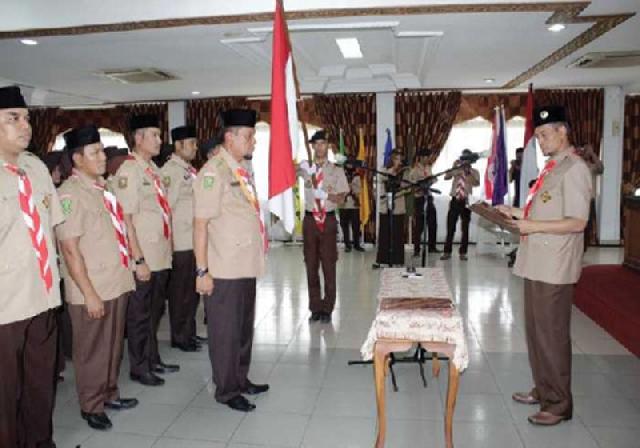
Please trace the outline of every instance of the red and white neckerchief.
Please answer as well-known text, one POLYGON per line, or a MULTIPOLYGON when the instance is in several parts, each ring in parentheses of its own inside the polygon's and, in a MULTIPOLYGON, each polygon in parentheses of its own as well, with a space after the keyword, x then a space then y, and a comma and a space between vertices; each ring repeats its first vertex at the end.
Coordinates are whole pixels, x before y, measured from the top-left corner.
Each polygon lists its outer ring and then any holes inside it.
POLYGON ((159 176, 154 172, 152 168, 148 166, 145 170, 145 173, 152 179, 156 192, 156 200, 162 211, 163 225, 163 233, 166 239, 170 240, 171 234, 171 209, 166 194, 164 190, 159 176))
POLYGON ((193 166, 189 165, 186 169, 187 175, 193 180, 195 180, 197 176, 197 171, 193 166))
POLYGON ((544 181, 545 177, 554 169, 557 164, 556 160, 550 159, 545 165, 542 171, 536 180, 534 184, 530 189, 528 193, 524 209, 524 219, 528 218, 532 204, 533 198, 538 191, 542 188, 544 181))
POLYGON ((116 234, 121 262, 125 268, 129 268, 130 258, 130 252, 126 227, 123 210, 121 205, 117 200, 115 195, 106 189, 104 185, 96 182, 93 187, 102 192, 105 206, 110 216, 116 234))
POLYGON ((35 251, 39 266, 40 275, 45 285, 47 293, 51 291, 53 284, 53 277, 51 268, 49 262, 49 255, 46 238, 43 230, 39 212, 35 206, 33 200, 33 194, 32 185, 25 171, 15 165, 5 162, 4 167, 18 177, 19 203, 22 213, 24 221, 29 231, 33 247, 35 251))
POLYGON ((263 244, 264 252, 266 253, 268 249, 268 239, 266 233, 266 229, 263 217, 261 211, 254 184, 249 173, 245 168, 238 166, 234 172, 236 178, 240 184, 241 189, 248 200, 254 208, 259 222, 260 233, 263 240, 263 244))
MULTIPOLYGON (((318 229, 323 233, 325 224, 327 213, 325 205, 325 201, 317 198, 314 198, 312 214, 318 229)), ((316 163, 317 170, 316 168, 315 179, 316 180, 315 187, 316 190, 322 190, 324 178, 324 173, 322 167, 316 163)))
POLYGON ((459 200, 465 200, 467 195, 466 192, 466 176, 465 174, 461 174, 457 177, 456 184, 455 197, 459 200))

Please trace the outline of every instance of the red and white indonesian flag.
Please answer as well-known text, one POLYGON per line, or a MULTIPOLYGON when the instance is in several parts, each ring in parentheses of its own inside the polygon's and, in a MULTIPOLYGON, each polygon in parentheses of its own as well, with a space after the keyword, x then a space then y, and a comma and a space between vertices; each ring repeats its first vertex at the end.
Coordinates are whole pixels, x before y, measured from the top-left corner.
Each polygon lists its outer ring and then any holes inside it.
POLYGON ((293 160, 298 151, 298 121, 296 105, 296 90, 292 55, 282 2, 278 0, 276 4, 273 32, 272 79, 271 98, 271 122, 269 164, 269 194, 270 210, 281 219, 287 232, 293 233, 295 222, 295 212, 293 188, 296 180, 293 160))

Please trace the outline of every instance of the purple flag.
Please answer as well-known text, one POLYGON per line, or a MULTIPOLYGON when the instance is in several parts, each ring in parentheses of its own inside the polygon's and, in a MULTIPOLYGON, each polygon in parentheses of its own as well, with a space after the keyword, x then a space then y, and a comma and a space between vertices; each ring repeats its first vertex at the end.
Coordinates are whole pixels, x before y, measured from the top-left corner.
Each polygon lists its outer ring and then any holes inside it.
POLYGON ((492 200, 492 205, 504 204, 504 197, 508 192, 508 167, 506 143, 506 122, 505 118, 504 107, 500 107, 499 125, 495 145, 494 178, 492 200))

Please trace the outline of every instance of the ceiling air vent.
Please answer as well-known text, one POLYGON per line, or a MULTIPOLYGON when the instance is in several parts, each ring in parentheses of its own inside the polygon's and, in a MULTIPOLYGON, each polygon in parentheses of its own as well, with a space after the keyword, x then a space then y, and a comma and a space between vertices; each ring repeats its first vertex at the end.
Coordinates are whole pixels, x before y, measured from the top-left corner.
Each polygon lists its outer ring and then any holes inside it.
POLYGON ((98 75, 105 77, 111 80, 126 84, 139 84, 159 82, 169 81, 178 79, 176 76, 164 71, 153 69, 132 69, 128 70, 109 70, 98 73, 98 75))
POLYGON ((588 53, 568 65, 568 68, 623 68, 636 66, 640 66, 640 51, 626 51, 624 52, 596 52, 588 53))

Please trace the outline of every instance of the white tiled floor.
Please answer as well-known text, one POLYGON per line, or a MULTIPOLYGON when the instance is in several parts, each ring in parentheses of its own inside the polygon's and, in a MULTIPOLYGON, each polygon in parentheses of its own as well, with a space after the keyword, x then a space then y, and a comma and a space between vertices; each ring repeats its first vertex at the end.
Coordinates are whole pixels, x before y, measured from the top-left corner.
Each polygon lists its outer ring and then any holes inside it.
MULTIPOLYGON (((257 411, 247 415, 230 410, 214 401, 207 351, 189 355, 169 348, 166 320, 160 335, 164 360, 181 363, 181 372, 166 376, 166 386, 150 389, 129 381, 126 360, 121 374, 122 395, 139 397, 141 405, 134 410, 110 413, 115 427, 108 433, 91 431, 79 416, 72 368, 69 364, 58 394, 54 423, 56 442, 60 448, 109 448, 243 448, 260 447, 349 448, 372 447, 375 437, 375 402, 371 366, 347 366, 347 360, 357 359, 375 310, 378 271, 370 270, 374 255, 371 250, 365 253, 341 253, 338 268, 338 302, 332 325, 308 324, 306 277, 300 247, 277 247, 269 253, 269 274, 259 281, 252 379, 256 382, 269 382, 272 390, 256 399, 257 411)), ((462 375, 454 426, 456 448, 640 448, 640 361, 577 309, 572 320, 575 409, 574 420, 549 429, 530 426, 525 419, 532 409, 515 404, 510 399, 511 392, 531 386, 523 323, 522 282, 508 272, 505 260, 491 255, 476 256, 473 247, 469 261, 429 259, 429 266, 443 266, 465 319, 471 361, 469 369, 462 375)), ((415 364, 396 365, 399 393, 388 391, 388 448, 443 447, 443 405, 446 386, 446 369, 437 380, 430 377, 427 389, 422 387, 415 364)), ((620 263, 621 249, 589 249, 586 263, 620 263)))

